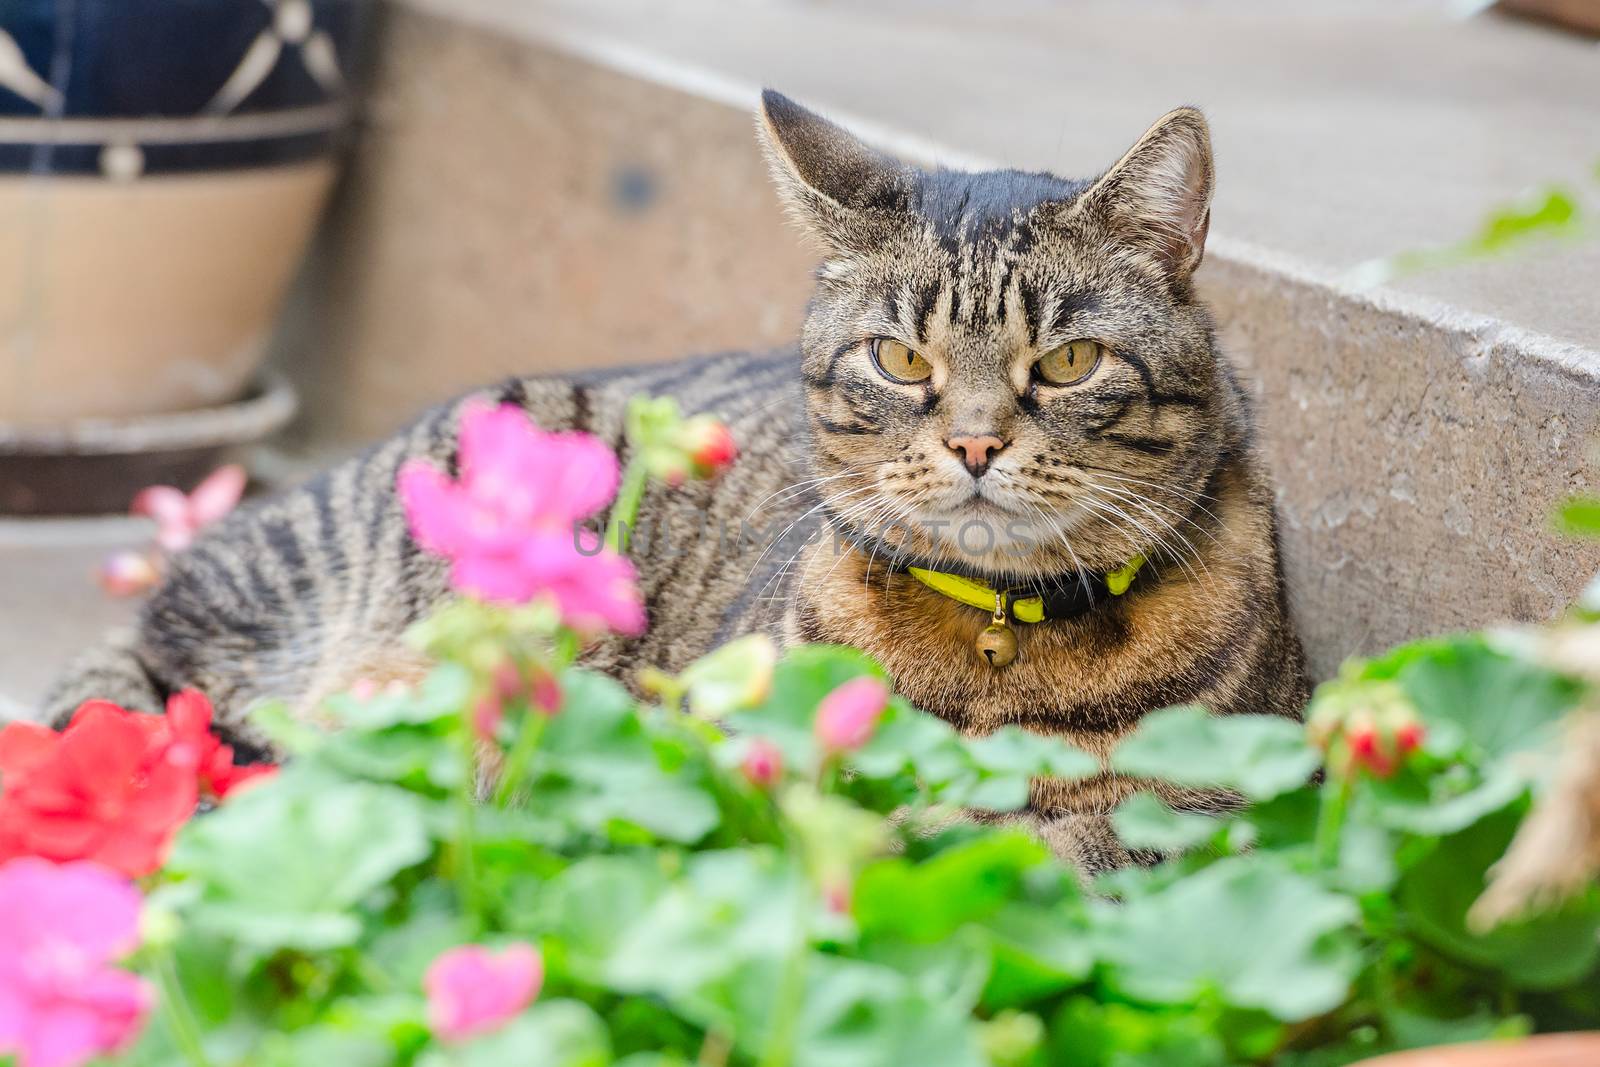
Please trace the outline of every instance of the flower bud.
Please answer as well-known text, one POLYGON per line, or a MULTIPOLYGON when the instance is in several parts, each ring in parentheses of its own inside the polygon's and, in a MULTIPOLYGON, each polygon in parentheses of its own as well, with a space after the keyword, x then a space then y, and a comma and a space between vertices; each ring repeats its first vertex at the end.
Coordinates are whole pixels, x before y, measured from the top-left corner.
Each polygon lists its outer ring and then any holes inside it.
POLYGON ((686 690, 691 711, 699 717, 716 720, 740 710, 761 705, 770 694, 778 656, 777 648, 771 638, 763 634, 750 634, 723 645, 690 665, 682 672, 679 680, 686 690))
POLYGON ((1318 692, 1307 731, 1310 741, 1326 753, 1330 772, 1338 777, 1349 777, 1362 772, 1378 778, 1392 778, 1408 756, 1419 749, 1425 738, 1425 728, 1405 692, 1393 681, 1372 681, 1348 677, 1327 684, 1318 692))
POLYGON ((844 683, 828 694, 819 705, 814 727, 816 736, 826 753, 834 753, 857 750, 869 741, 887 705, 889 690, 882 680, 868 675, 844 683))
POLYGON ((493 688, 496 695, 503 701, 515 700, 524 695, 524 682, 521 670, 515 661, 508 657, 501 662, 493 671, 493 688))
POLYGON ((740 765, 741 772, 750 783, 760 789, 770 789, 781 780, 783 768, 782 753, 775 745, 763 738, 754 738, 748 748, 740 765))
POLYGON ((532 706, 538 711, 548 716, 554 716, 560 709, 563 699, 563 691, 555 674, 541 667, 535 667, 530 692, 532 706))
POLYGON ((103 590, 112 596, 123 597, 138 595, 156 587, 162 578, 155 564, 148 555, 130 550, 115 553, 105 560, 98 571, 97 578, 103 590))
POLYGON ((503 703, 498 694, 490 693, 483 696, 474 704, 471 714, 471 722, 473 730, 480 739, 486 742, 491 742, 497 739, 499 727, 503 717, 503 703))
POLYGON ((737 447, 728 428, 712 415, 698 415, 685 419, 673 397, 640 397, 631 400, 626 415, 627 435, 650 474, 672 486, 680 486, 691 478, 708 479, 726 469, 737 457, 737 447))
POLYGON ((1419 721, 1414 720, 1402 723, 1395 728, 1394 736, 1397 748, 1401 755, 1406 755, 1420 748, 1425 736, 1425 726, 1419 721))
POLYGON ((697 478, 710 479, 731 466, 738 454, 737 446, 727 426, 711 416, 697 416, 685 421, 681 437, 681 445, 688 454, 692 471, 697 478))
POLYGON ((1038 1016, 1008 1008, 995 1014, 993 1018, 980 1024, 979 1040, 988 1062, 996 1067, 1020 1067, 1037 1062, 1037 1053, 1046 1036, 1045 1028, 1038 1016))

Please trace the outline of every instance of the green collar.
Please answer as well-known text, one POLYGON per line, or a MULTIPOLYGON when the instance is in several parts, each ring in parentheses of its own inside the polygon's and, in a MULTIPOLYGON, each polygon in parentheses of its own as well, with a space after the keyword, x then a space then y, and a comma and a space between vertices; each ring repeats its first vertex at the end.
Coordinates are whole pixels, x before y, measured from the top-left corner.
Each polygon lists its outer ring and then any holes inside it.
POLYGON ((1124 566, 1097 576, 1076 575, 1046 587, 1036 579, 1020 585, 1009 585, 998 589, 984 581, 959 574, 906 565, 905 570, 927 587, 951 599, 996 614, 996 619, 1005 614, 1018 621, 1032 623, 1076 617, 1095 606, 1097 585, 1112 597, 1120 597, 1128 591, 1146 562, 1144 555, 1137 555, 1124 566))

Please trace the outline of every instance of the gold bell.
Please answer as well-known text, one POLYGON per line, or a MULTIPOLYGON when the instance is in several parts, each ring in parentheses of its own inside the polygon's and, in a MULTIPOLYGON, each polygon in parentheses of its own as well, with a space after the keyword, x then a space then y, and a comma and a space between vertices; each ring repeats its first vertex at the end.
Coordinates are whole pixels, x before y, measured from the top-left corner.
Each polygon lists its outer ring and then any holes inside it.
POLYGON ((978 654, 991 668, 998 669, 1005 667, 1015 660, 1017 651, 1017 640, 1014 632, 1007 623, 1007 615, 1003 593, 996 595, 996 606, 991 624, 980 633, 974 643, 978 654))

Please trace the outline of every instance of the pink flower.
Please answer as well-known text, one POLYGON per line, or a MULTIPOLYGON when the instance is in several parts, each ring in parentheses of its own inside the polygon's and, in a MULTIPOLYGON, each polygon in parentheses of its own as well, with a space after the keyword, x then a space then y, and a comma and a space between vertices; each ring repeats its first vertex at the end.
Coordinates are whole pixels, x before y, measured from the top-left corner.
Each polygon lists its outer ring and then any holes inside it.
POLYGON ((781 779, 783 763, 781 751, 773 744, 762 738, 755 738, 750 744, 740 765, 741 771, 750 783, 760 789, 770 789, 781 779))
POLYGON ((16 1055, 19 1067, 76 1067, 94 1057, 124 1048, 136 1036, 151 1006, 151 990, 138 978, 110 964, 136 946, 141 901, 131 884, 92 863, 78 862, 57 866, 38 858, 25 856, 0 866, 0 1055, 16 1055))
POLYGON ((175 553, 189 546, 201 528, 224 517, 236 506, 243 494, 248 478, 244 467, 235 464, 222 467, 210 474, 189 495, 172 486, 150 486, 133 497, 131 514, 152 517, 158 524, 157 543, 169 553, 175 553))
POLYGON ((429 1023, 436 1035, 446 1041, 460 1041, 498 1029, 526 1008, 537 995, 543 980, 543 964, 539 953, 532 945, 518 942, 496 953, 480 945, 464 945, 442 952, 429 967, 423 979, 429 1023))
POLYGON ((879 679, 867 675, 844 683, 829 693, 820 703, 814 725, 816 736, 826 752, 834 753, 858 749, 870 739, 887 704, 889 693, 887 686, 879 679))
POLYGON ((615 494, 618 477, 615 455, 592 434, 541 432, 518 407, 470 404, 463 414, 460 436, 460 477, 456 481, 423 460, 408 462, 399 473, 398 488, 415 538, 425 549, 451 559, 451 581, 456 590, 492 601, 522 604, 544 595, 553 598, 565 622, 580 630, 608 629, 629 634, 643 632, 645 616, 632 563, 607 548, 586 554, 576 545, 576 525, 601 509, 615 494))

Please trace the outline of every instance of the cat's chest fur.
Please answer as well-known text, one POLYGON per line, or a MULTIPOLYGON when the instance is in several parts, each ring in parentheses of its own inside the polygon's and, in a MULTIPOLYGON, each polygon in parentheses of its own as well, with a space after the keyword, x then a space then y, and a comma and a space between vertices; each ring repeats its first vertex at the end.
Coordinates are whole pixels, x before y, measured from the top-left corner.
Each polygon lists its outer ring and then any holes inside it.
POLYGON ((1100 606, 1076 619, 1036 624, 1011 623, 1019 645, 1014 663, 992 668, 976 649, 978 635, 991 621, 987 612, 950 599, 858 552, 813 569, 818 579, 794 588, 783 631, 787 641, 834 641, 860 647, 885 665, 903 696, 965 731, 984 733, 1008 724, 1069 737, 1090 751, 1103 752, 1151 709, 1197 701, 1220 713, 1254 712, 1296 715, 1305 695, 1297 643, 1284 616, 1270 510, 1263 512, 1243 472, 1218 494, 1218 525, 1200 560, 1185 567, 1157 558, 1127 597, 1105 597, 1100 606))

